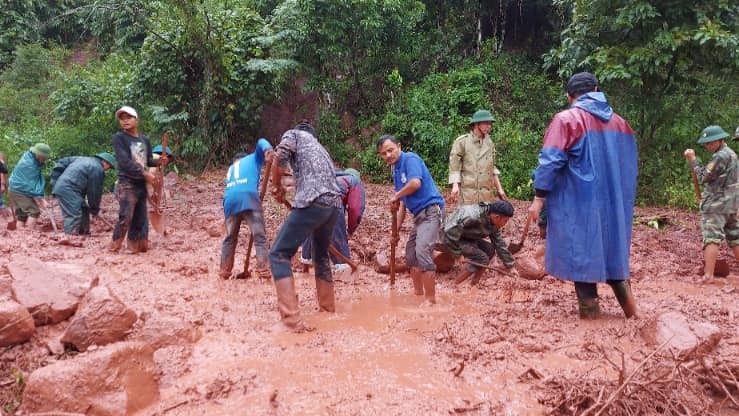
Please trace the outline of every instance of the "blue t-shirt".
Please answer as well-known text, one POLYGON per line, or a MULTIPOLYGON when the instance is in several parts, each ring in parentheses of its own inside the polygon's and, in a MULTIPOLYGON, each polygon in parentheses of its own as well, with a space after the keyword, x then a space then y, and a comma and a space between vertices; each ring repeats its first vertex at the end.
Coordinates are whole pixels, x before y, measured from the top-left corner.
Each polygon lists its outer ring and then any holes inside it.
POLYGON ((410 152, 402 152, 397 162, 393 167, 393 181, 396 192, 403 188, 411 179, 417 178, 421 180, 421 186, 417 191, 410 195, 401 198, 405 206, 411 211, 414 216, 429 206, 435 204, 439 204, 443 209, 444 205, 444 199, 438 191, 436 186, 424 162, 417 154, 410 152))
POLYGON ((258 188, 260 177, 260 172, 265 160, 264 153, 273 148, 266 139, 260 138, 257 142, 255 152, 233 163, 229 168, 227 173, 223 204, 225 218, 227 218, 246 210, 261 210, 261 204, 259 198, 258 188))

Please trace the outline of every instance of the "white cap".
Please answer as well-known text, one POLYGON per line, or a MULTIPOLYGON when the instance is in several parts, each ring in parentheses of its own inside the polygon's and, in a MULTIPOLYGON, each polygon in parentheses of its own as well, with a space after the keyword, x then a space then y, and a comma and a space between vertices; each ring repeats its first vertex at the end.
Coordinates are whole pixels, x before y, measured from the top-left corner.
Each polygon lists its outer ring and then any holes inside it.
POLYGON ((123 106, 117 110, 115 114, 117 119, 118 118, 119 118, 120 113, 125 113, 130 115, 138 119, 138 115, 136 111, 136 110, 129 106, 123 106))

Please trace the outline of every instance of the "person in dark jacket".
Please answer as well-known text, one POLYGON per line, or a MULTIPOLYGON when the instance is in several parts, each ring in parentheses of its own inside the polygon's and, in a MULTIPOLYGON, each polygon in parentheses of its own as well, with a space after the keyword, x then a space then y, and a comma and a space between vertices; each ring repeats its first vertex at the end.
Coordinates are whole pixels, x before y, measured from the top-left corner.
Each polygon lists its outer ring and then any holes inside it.
POLYGON ((50 182, 53 188, 52 194, 57 198, 64 217, 64 233, 74 235, 90 235, 90 214, 97 216, 99 212, 102 198, 105 171, 116 168, 116 161, 111 153, 100 153, 92 157, 83 157, 75 156, 63 158, 56 163, 50 175, 50 182))
POLYGON ((45 206, 44 194, 45 182, 42 170, 44 163, 51 157, 51 149, 46 143, 38 143, 33 146, 23 155, 16 165, 11 174, 9 180, 9 198, 15 209, 17 220, 26 226, 30 227, 34 227, 41 213, 39 203, 45 206))
POLYGON ((116 111, 116 116, 122 129, 113 135, 112 142, 116 160, 118 164, 118 181, 119 217, 113 231, 112 241, 110 247, 110 252, 118 252, 122 245, 124 237, 128 236, 128 247, 131 253, 143 252, 147 250, 148 229, 147 194, 146 184, 156 182, 156 175, 148 171, 146 167, 154 167, 160 164, 166 165, 168 161, 166 154, 162 155, 158 162, 153 159, 151 145, 147 136, 139 133, 138 128, 139 119, 136 110, 128 106, 124 106, 116 111))

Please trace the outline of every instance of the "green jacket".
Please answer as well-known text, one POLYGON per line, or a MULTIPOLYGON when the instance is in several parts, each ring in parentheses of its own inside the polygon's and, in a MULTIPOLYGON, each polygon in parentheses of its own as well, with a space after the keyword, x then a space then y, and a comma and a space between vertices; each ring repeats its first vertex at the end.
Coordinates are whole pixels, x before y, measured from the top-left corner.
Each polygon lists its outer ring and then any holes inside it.
POLYGON ((74 156, 61 159, 57 162, 52 170, 50 177, 50 181, 53 186, 53 194, 62 198, 65 193, 71 192, 80 195, 83 199, 86 195, 90 211, 93 215, 97 215, 99 211, 103 190, 103 185, 105 174, 101 160, 95 157, 79 157, 74 156))
POLYGON ((714 154, 706 166, 702 167, 697 160, 691 162, 691 167, 697 175, 700 183, 704 185, 701 204, 701 213, 726 214, 736 213, 739 208, 739 169, 737 155, 731 148, 724 143, 714 154))
POLYGON ((440 241, 451 253, 457 256, 461 255, 460 241, 465 240, 480 240, 489 237, 499 257, 508 268, 512 267, 514 263, 514 257, 508 250, 506 242, 502 237, 500 231, 495 225, 491 223, 485 207, 480 205, 464 205, 456 209, 451 215, 446 218, 441 232, 440 241))
POLYGON ((489 135, 481 139, 470 132, 455 139, 449 158, 449 184, 460 183, 460 190, 458 206, 483 202, 491 202, 497 199, 494 178, 499 172, 495 166, 496 150, 489 135))

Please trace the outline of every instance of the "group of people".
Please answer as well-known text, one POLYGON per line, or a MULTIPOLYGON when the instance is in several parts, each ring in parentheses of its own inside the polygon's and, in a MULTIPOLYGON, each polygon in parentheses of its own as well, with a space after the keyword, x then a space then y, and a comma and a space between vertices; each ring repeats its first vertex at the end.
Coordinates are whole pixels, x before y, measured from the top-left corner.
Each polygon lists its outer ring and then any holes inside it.
MULTIPOLYGON (((627 317, 636 316, 637 307, 629 282, 629 258, 638 161, 636 136, 628 123, 611 108, 594 75, 584 72, 573 75, 565 86, 570 108, 555 115, 546 130, 537 168, 532 175, 535 197, 528 209, 527 221, 545 226, 545 270, 550 275, 574 283, 580 318, 596 318, 599 314, 597 283, 608 283, 627 317), (546 204, 548 222, 540 222, 546 204)), ((310 329, 301 318, 290 259, 301 249, 301 262, 313 264, 319 311, 336 311, 332 273, 350 256, 348 239, 360 224, 365 206, 365 190, 358 171, 337 169, 329 153, 320 143, 314 127, 305 120, 284 133, 275 149, 266 139, 258 139, 254 152, 236 154, 226 175, 223 208, 227 232, 222 244, 219 276, 230 279, 241 222, 247 222, 256 251, 257 276, 274 279, 279 314, 284 324, 297 332, 310 329), (290 208, 270 249, 265 233, 260 179, 266 184, 271 179, 272 198, 290 208), (290 168, 296 189, 291 203, 287 200, 283 177, 290 168), (260 178, 265 163, 268 177, 260 178)), ((489 136, 495 119, 489 110, 479 110, 470 117, 469 132, 455 139, 449 158, 450 201, 458 206, 447 217, 445 203, 424 161, 416 153, 403 151, 400 142, 391 135, 382 135, 376 142, 377 153, 392 170, 393 195, 385 202, 390 210, 398 212, 398 224, 403 224, 407 209, 414 218, 404 252, 415 294, 423 297, 426 304, 436 303, 435 251, 464 258, 464 266, 454 281, 478 283, 497 254, 506 272, 516 277, 515 260, 500 232, 515 212, 501 185, 494 144, 489 136)), ((60 160, 52 171, 55 193, 65 214, 65 233, 89 233, 89 214, 98 212, 104 170, 118 169, 119 216, 109 249, 119 251, 126 235, 132 252, 147 250, 147 185, 157 179, 147 168, 168 164, 167 152, 155 161, 149 139, 138 131, 138 114, 126 105, 115 113, 122 129, 113 136, 114 157, 106 152, 91 158, 73 157, 60 160)), ((725 238, 739 260, 739 186, 736 154, 724 143, 729 135, 718 126, 708 126, 697 141, 714 155, 704 168, 689 148, 684 153, 705 189, 701 206, 706 278, 712 278, 720 241, 725 238)), ((41 142, 24 154, 9 178, 9 196, 21 222, 38 217, 37 198, 43 196, 44 183, 41 168, 52 150, 41 142)), ((1 172, 4 166, 0 161, 0 190, 7 188, 1 172)))

